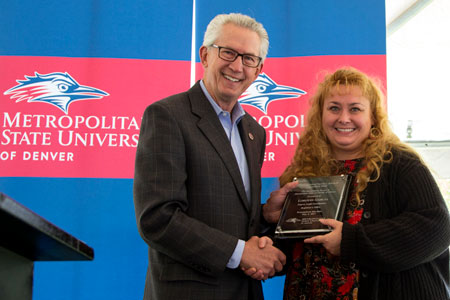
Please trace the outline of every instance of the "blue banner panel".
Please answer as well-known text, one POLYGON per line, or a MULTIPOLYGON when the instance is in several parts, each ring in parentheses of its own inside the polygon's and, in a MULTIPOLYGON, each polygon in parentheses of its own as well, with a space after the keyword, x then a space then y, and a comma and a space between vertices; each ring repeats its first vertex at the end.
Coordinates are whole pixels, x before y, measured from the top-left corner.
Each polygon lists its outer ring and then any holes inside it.
POLYGON ((111 1, 106 0, 52 1, 43 1, 25 0, 23 1, 0 1, 0 55, 37 56, 92 57, 190 60, 192 22, 192 0, 174 1, 119 0, 111 1))
MULTIPOLYGON (((263 82, 272 86, 281 86, 294 90, 298 97, 284 97, 278 94, 276 101, 268 102, 266 107, 253 106, 244 99, 256 89, 250 87, 239 101, 249 113, 253 115, 266 130, 267 140, 265 160, 262 172, 263 180, 262 203, 266 200, 272 191, 278 188, 278 179, 291 159, 298 141, 299 135, 305 124, 309 100, 324 72, 332 72, 338 68, 348 66, 357 68, 378 79, 385 85, 386 77, 385 7, 383 1, 372 0, 364 1, 357 0, 341 1, 328 0, 310 1, 244 1, 232 0, 225 3, 196 0, 196 44, 198 49, 202 44, 204 32, 209 21, 217 14, 234 12, 249 15, 263 24, 268 33, 270 43, 268 57, 263 68, 263 72, 254 83, 263 82)), ((263 286, 266 299, 279 300, 283 298, 284 277, 275 277, 264 282, 263 286)), ((201 78, 203 70, 198 65, 196 77, 201 78)))
POLYGON ((281 57, 331 55, 377 55, 386 53, 385 30, 385 10, 384 1, 374 0, 361 1, 357 0, 340 1, 330 0, 308 1, 260 1, 256 0, 246 1, 233 0, 224 2, 213 2, 202 0, 196 0, 196 11, 197 47, 202 44, 204 30, 211 19, 218 14, 236 12, 247 14, 263 24, 269 35, 270 44, 268 57, 281 57))

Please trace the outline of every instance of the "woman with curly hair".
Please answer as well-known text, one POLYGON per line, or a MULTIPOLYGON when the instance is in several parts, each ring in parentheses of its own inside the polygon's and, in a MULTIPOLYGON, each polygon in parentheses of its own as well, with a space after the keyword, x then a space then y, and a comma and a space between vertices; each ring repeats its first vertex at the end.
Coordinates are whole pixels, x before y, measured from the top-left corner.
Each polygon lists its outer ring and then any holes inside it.
POLYGON ((307 126, 301 136, 293 159, 280 178, 281 189, 272 193, 263 208, 265 219, 277 223, 287 192, 296 185, 292 182, 295 178, 344 174, 354 175, 342 223, 333 219, 319 220, 333 229, 330 233, 301 240, 289 240, 284 247, 287 257, 284 299, 423 299, 450 300, 449 275, 450 219, 448 210, 439 189, 425 164, 416 152, 397 137, 390 128, 385 110, 383 94, 372 78, 354 68, 342 68, 324 78, 311 100, 307 126))

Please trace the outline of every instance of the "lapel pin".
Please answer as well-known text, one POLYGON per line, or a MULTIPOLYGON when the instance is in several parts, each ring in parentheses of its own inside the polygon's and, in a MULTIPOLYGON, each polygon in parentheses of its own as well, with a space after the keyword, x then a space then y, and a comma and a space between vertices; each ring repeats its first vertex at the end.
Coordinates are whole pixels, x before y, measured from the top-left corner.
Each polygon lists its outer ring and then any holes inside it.
POLYGON ((254 140, 254 137, 252 133, 249 133, 248 135, 250 139, 250 140, 254 140))

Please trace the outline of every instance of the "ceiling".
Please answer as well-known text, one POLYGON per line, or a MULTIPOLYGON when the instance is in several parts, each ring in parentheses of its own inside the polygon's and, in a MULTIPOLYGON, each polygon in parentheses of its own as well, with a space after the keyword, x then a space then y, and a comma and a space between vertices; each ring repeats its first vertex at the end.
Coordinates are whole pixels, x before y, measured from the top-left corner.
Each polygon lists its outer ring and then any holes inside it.
POLYGON ((450 86, 450 77, 448 73, 450 69, 450 0, 386 0, 387 52, 387 74, 388 108, 389 116, 395 132, 403 140, 426 141, 450 141, 450 94, 447 87, 450 86), (408 137, 407 131, 409 125, 412 134, 408 137))

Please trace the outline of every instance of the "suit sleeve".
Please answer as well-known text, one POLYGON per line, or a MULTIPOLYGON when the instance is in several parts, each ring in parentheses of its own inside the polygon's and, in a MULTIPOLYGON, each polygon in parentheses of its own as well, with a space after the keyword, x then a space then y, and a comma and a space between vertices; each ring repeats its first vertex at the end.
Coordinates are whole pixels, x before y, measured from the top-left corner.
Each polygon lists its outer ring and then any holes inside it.
POLYGON ((186 212, 190 204, 187 198, 187 174, 186 169, 187 161, 184 140, 178 124, 169 110, 164 106, 157 102, 147 108, 143 116, 136 156, 134 186, 134 198, 136 215, 139 232, 147 244, 176 261, 207 275, 216 276, 224 270, 238 242, 237 238, 213 228, 198 220, 189 216, 186 212))

